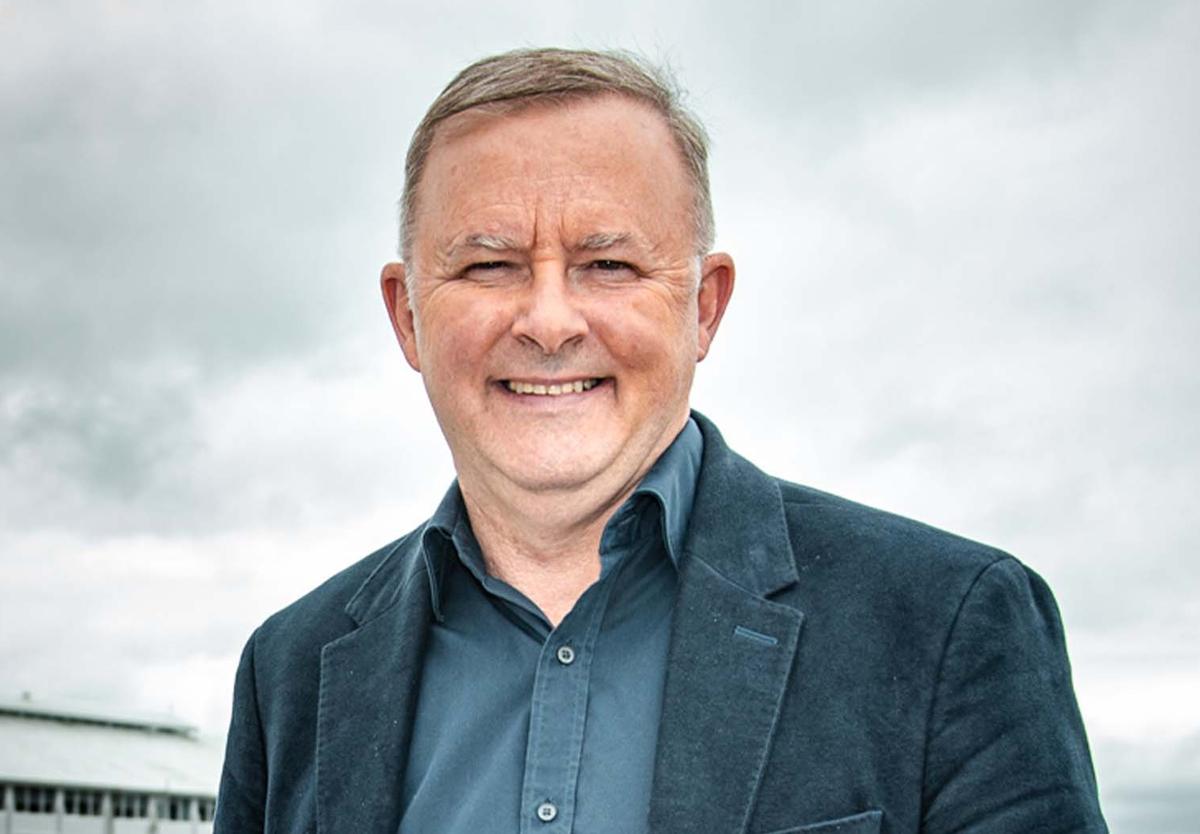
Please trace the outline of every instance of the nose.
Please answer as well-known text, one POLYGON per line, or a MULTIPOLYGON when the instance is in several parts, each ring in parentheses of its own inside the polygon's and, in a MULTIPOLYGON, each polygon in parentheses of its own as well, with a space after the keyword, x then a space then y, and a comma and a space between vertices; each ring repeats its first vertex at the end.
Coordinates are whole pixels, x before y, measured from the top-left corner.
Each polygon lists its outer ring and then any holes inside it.
POLYGON ((546 355, 553 355, 569 343, 581 341, 588 331, 588 323, 573 297, 564 265, 544 262, 536 265, 512 326, 512 334, 524 343, 535 345, 546 355))

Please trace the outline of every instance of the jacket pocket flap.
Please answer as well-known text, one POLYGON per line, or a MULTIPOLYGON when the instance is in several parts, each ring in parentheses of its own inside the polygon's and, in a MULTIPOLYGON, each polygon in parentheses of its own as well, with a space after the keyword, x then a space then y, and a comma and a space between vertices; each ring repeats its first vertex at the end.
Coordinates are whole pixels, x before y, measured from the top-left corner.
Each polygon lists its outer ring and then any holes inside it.
POLYGON ((845 817, 771 832, 770 834, 878 834, 881 828, 882 812, 877 810, 873 810, 845 817))

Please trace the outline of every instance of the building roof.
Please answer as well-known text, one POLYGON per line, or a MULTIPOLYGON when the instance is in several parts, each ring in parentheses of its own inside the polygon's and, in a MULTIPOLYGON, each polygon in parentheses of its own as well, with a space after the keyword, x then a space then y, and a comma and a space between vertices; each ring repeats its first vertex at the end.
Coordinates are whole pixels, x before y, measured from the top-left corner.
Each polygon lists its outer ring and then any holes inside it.
POLYGON ((114 789, 133 791, 215 795, 223 753, 221 741, 200 736, 194 727, 171 716, 142 714, 62 701, 51 702, 26 698, 0 701, 0 781, 114 789))
POLYGON ((81 701, 34 699, 27 694, 15 700, 0 697, 0 714, 11 714, 35 717, 54 718, 83 723, 113 726, 122 726, 150 730, 192 734, 197 729, 172 715, 130 711, 81 701))

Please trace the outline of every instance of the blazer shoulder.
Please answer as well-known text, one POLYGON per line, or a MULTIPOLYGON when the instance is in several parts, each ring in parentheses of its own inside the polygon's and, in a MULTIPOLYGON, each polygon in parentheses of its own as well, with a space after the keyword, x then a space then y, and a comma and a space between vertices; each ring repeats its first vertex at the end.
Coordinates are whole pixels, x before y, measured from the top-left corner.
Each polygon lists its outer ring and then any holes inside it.
POLYGON ((1013 557, 1003 550, 936 527, 920 521, 866 505, 807 486, 777 479, 790 527, 795 533, 849 536, 849 541, 865 544, 888 551, 900 549, 910 553, 915 549, 926 556, 956 560, 977 568, 983 568, 999 560, 1013 557))
POLYGON ((877 509, 813 488, 777 479, 799 575, 812 574, 839 576, 850 581, 863 592, 874 588, 893 597, 909 595, 928 599, 933 591, 935 597, 947 601, 959 599, 990 566, 1006 561, 1028 572, 1024 565, 1002 550, 900 515, 877 509))

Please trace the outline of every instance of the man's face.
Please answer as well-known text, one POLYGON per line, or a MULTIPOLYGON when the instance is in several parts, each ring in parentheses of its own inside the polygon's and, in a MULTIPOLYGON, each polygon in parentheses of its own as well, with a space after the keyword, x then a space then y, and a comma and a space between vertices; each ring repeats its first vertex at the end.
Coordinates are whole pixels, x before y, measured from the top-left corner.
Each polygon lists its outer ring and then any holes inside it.
POLYGON ((407 361, 419 370, 463 483, 496 491, 555 492, 592 486, 617 495, 640 479, 685 423, 695 363, 705 355, 733 286, 732 263, 726 255, 696 256, 691 211, 693 191, 663 118, 641 103, 612 95, 563 105, 538 105, 507 115, 467 112, 440 126, 419 189, 410 261, 384 268, 383 291, 407 361), (403 280, 407 268, 415 297, 408 299, 403 280))

